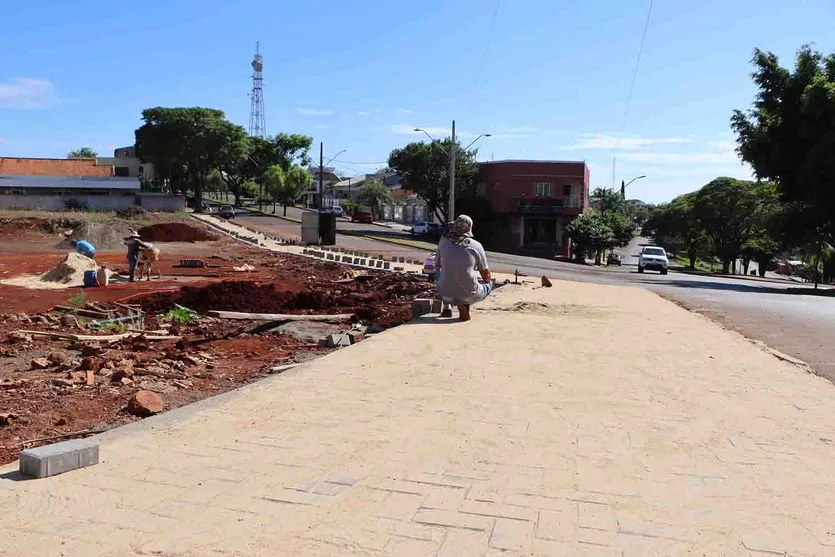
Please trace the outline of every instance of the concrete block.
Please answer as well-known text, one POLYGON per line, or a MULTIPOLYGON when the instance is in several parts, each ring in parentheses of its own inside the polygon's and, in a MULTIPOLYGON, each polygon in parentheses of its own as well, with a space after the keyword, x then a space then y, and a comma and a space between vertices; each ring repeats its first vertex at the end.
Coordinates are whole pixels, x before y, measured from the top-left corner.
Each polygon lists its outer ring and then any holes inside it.
POLYGON ((442 300, 438 299, 433 299, 430 313, 440 313, 442 310, 442 300))
POLYGON ((383 262, 383 269, 386 270, 390 270, 391 268, 391 263, 387 261, 383 262))
POLYGON ((73 470, 97 464, 99 460, 99 445, 97 441, 87 440, 73 440, 25 450, 19 454, 19 470, 24 475, 36 478, 45 478, 73 470))
POLYGON ((358 265, 361 259, 358 257, 353 257, 353 264, 358 265))
POLYGON ((384 262, 381 260, 376 260, 376 268, 380 269, 381 268, 383 267, 384 262))
POLYGON ((417 318, 423 315, 430 313, 432 309, 432 304, 433 300, 419 298, 412 301, 412 317, 417 318))
POLYGON ((398 272, 402 272, 404 271, 404 267, 400 266, 395 266, 393 269, 393 271, 398 272))
POLYGON ((355 344, 365 339, 365 332, 358 330, 351 330, 347 334, 351 342, 351 344, 355 344))
POLYGON ((332 334, 325 337, 320 341, 320 345, 330 348, 349 346, 352 344, 350 336, 347 334, 332 334))

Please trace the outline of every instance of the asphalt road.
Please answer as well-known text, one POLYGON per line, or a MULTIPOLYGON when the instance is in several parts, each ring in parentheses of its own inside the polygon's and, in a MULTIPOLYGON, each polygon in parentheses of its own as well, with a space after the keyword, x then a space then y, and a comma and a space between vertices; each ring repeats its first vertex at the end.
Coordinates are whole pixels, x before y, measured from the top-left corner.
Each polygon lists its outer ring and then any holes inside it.
MULTIPOLYGON (((488 259, 493 270, 512 273, 516 270, 534 279, 542 275, 558 280, 627 285, 649 289, 695 312, 700 313, 749 338, 761 341, 782 352, 807 362, 819 374, 835 382, 835 343, 831 342, 831 335, 835 328, 835 296, 831 297, 795 293, 808 286, 784 280, 763 280, 693 275, 672 271, 666 276, 649 272, 638 274, 634 256, 639 250, 642 239, 638 238, 629 246, 620 250, 624 257, 624 265, 620 267, 598 267, 488 251, 488 259)), ((426 257, 427 250, 337 233, 337 245, 350 249, 388 256, 426 257)), ((250 215, 239 217, 238 223, 285 238, 300 237, 300 224, 267 217, 250 215)), ((339 220, 338 230, 355 233, 366 231, 406 238, 411 236, 381 226, 346 222, 339 220)))

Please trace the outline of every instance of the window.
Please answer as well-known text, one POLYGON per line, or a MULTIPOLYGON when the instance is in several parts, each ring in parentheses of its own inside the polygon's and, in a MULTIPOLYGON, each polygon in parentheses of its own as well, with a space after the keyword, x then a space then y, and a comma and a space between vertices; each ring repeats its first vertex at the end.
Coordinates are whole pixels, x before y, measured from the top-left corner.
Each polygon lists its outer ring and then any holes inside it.
POLYGON ((567 184, 563 186, 563 196, 566 197, 570 197, 572 192, 572 186, 568 184, 567 184))
POLYGON ((554 183, 533 183, 533 195, 536 197, 554 197, 555 193, 554 183))
POLYGON ((114 173, 116 177, 129 177, 129 167, 115 167, 114 169, 114 173))

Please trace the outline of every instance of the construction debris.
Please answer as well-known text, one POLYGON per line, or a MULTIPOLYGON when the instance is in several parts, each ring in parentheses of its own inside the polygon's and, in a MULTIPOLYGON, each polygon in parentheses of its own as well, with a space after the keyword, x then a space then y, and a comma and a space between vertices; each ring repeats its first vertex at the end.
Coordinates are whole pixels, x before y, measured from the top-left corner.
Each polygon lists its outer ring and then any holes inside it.
POLYGON ((140 390, 131 398, 127 406, 127 411, 134 415, 144 417, 152 415, 161 412, 164 406, 163 398, 157 393, 147 390, 140 390))
POLYGON ((301 321, 312 321, 333 322, 346 321, 355 317, 354 314, 313 315, 293 314, 269 314, 238 312, 209 310, 206 315, 217 318, 239 320, 280 322, 301 321))

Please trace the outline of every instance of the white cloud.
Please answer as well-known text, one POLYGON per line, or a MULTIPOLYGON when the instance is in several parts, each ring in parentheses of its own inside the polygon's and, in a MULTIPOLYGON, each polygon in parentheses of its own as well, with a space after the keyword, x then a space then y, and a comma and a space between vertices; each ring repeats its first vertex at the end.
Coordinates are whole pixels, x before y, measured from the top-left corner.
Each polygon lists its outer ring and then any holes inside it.
POLYGON ((309 116, 322 116, 331 115, 334 113, 333 110, 325 109, 298 108, 297 108, 295 109, 298 114, 309 116))
POLYGON ((364 116, 369 116, 369 113, 364 111, 356 111, 356 114, 359 116, 361 116, 366 117, 364 116))
MULTIPOLYGON (((419 126, 404 124, 397 124, 386 127, 390 132, 401 135, 423 135, 423 132, 414 130, 419 126)), ((428 134, 437 138, 437 139, 441 139, 450 135, 452 130, 449 128, 434 126, 429 127, 421 127, 420 129, 425 130, 428 134)))
POLYGON ((532 135, 529 133, 490 133, 490 139, 511 139, 526 138, 532 135))
POLYGON ((496 128, 499 133, 516 134, 527 134, 527 135, 536 133, 540 131, 540 129, 536 127, 532 126, 518 126, 514 127, 500 127, 496 128))
POLYGON ((412 110, 404 108, 399 108, 395 111, 402 114, 412 114, 413 112, 412 110))
POLYGON ((678 144, 690 142, 690 139, 673 137, 669 138, 659 138, 599 133, 594 134, 583 134, 578 142, 570 145, 560 147, 561 149, 568 150, 597 149, 613 149, 626 150, 641 149, 648 146, 663 144, 678 144))
POLYGON ((662 163, 698 163, 720 165, 742 164, 735 153, 733 151, 719 150, 715 151, 711 151, 687 153, 676 153, 641 151, 636 151, 618 154, 618 159, 623 159, 643 162, 662 163))
POLYGON ((39 79, 27 78, 16 78, 4 83, 0 82, 0 107, 11 108, 43 108, 55 102, 54 87, 51 81, 39 79))

